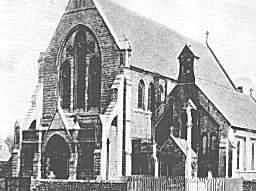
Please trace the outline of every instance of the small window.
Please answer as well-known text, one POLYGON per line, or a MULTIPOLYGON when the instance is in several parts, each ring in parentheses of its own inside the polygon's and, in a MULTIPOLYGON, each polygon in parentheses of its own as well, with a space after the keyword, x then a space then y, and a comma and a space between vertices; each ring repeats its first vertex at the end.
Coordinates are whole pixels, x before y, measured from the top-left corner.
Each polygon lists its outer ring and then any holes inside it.
POLYGON ((148 91, 148 110, 152 112, 153 112, 154 108, 154 101, 155 103, 154 98, 155 92, 154 91, 154 87, 153 83, 150 83, 148 91))
POLYGON ((217 139, 215 134, 211 135, 211 147, 210 145, 211 151, 215 151, 216 149, 217 143, 217 139))
POLYGON ((254 170, 255 168, 255 163, 254 165, 255 161, 254 163, 255 159, 255 143, 252 143, 252 156, 251 165, 251 169, 254 170))
POLYGON ((145 85, 143 81, 144 80, 140 80, 138 87, 138 108, 144 109, 145 107, 145 85))
POLYGON ((125 65, 124 58, 124 52, 121 52, 120 55, 120 65, 123 66, 125 65))
POLYGON ((76 3, 75 8, 81 8, 81 2, 82 4, 81 0, 76 0, 76 3))
POLYGON ((240 141, 238 141, 237 144, 237 169, 240 169, 240 141))
POLYGON ((86 5, 86 1, 84 0, 82 0, 82 6, 85 7, 86 5))
POLYGON ((74 0, 74 5, 73 3, 74 9, 78 8, 78 0, 74 0))
MULTIPOLYGON (((16 126, 15 129, 14 144, 19 144, 20 142, 20 127, 18 126, 16 126)), ((1 149, 0 148, 0 150, 1 150, 1 149)))
POLYGON ((206 134, 204 136, 203 134, 202 143, 202 153, 204 156, 207 152, 208 142, 208 138, 206 134))
POLYGON ((160 96, 159 94, 160 98, 159 96, 160 102, 161 103, 163 103, 165 100, 164 89, 162 85, 160 85, 159 88, 159 92, 160 96))

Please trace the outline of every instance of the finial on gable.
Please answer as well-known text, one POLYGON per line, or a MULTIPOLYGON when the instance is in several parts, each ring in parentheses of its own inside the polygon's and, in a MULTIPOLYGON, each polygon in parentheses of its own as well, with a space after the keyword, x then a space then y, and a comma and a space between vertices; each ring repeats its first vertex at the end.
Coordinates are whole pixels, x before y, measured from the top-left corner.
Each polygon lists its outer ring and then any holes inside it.
POLYGON ((191 49, 191 45, 188 45, 186 44, 181 52, 178 57, 178 58, 181 62, 184 58, 188 58, 195 59, 193 58, 199 59, 199 57, 195 55, 191 49))

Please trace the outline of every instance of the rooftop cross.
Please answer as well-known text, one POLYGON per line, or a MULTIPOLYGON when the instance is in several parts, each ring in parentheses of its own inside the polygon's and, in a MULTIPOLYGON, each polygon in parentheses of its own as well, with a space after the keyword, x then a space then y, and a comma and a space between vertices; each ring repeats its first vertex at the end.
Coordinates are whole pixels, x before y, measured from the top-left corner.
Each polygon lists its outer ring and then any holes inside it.
POLYGON ((208 44, 208 42, 209 34, 210 34, 208 30, 206 32, 206 44, 208 44))

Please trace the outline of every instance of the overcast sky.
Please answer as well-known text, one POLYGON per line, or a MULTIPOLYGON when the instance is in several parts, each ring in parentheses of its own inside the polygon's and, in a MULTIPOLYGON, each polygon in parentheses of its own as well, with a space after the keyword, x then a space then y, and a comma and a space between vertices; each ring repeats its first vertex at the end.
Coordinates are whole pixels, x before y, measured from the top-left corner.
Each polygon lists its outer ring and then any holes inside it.
MULTIPOLYGON (((252 86, 252 82, 256 82, 255 52, 256 50, 256 4, 255 0, 248 0, 244 1, 238 0, 114 0, 117 2, 148 17, 150 17, 189 37, 204 43, 206 30, 210 30, 210 44, 233 80, 238 84, 242 83, 252 86)), ((37 80, 37 61, 40 52, 45 50, 52 36, 57 25, 58 21, 64 10, 67 0, 0 0, 0 86, 1 90, 0 97, 0 103, 1 107, 0 114, 0 137, 4 137, 11 132, 16 119, 21 119, 28 108, 28 104, 37 80)))

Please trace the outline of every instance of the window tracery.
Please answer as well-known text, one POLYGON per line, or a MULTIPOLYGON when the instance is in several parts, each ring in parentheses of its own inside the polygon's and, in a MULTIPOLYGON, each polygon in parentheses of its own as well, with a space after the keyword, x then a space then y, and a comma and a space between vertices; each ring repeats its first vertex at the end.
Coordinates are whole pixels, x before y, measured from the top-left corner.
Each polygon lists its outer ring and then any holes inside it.
POLYGON ((90 30, 84 27, 80 27, 80 28, 71 34, 66 42, 62 52, 61 58, 60 75, 60 91, 61 105, 63 109, 71 110, 86 111, 90 110, 91 108, 95 108, 99 110, 100 103, 101 81, 101 60, 99 47, 97 41, 95 37, 90 30))

